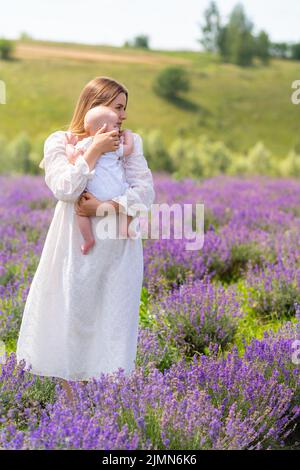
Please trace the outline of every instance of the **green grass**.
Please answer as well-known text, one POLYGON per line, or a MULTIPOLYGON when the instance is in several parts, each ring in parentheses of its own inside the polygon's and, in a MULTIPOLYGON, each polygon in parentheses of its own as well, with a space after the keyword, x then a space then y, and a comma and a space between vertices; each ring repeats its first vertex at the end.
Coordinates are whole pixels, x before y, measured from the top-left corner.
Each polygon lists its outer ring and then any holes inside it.
POLYGON ((297 320, 295 317, 289 318, 282 316, 279 318, 274 317, 270 318, 263 318, 257 314, 257 312, 248 304, 247 295, 248 294, 246 285, 244 280, 240 279, 236 284, 238 294, 239 294, 243 315, 238 321, 238 327, 235 335, 234 342, 238 349, 240 354, 243 355, 245 348, 245 344, 249 344, 253 338, 261 340, 264 336, 264 332, 269 331, 277 332, 280 327, 287 321, 290 321, 295 324, 297 320))
POLYGON ((180 60, 184 58, 189 61, 184 67, 189 74, 191 81, 191 89, 184 97, 185 101, 178 105, 167 102, 155 95, 152 90, 152 83, 157 73, 165 67, 164 62, 144 64, 109 62, 60 58, 21 59, 9 61, 0 61, 0 79, 6 81, 7 103, 0 106, 0 133, 12 138, 21 131, 26 131, 31 138, 42 138, 54 130, 61 129, 68 125, 78 96, 82 88, 90 79, 100 75, 110 76, 124 83, 129 90, 128 116, 126 127, 136 130, 160 129, 167 145, 182 132, 185 137, 206 134, 214 140, 221 139, 234 150, 244 151, 261 139, 275 155, 283 156, 294 146, 300 147, 299 119, 300 106, 292 105, 290 98, 292 90, 290 84, 300 76, 300 62, 274 60, 269 67, 255 66, 245 69, 232 65, 221 64, 217 58, 205 53, 186 51, 148 51, 106 46, 93 46, 35 41, 30 44, 42 44, 66 48, 122 54, 158 56, 167 55, 180 60), (195 109, 189 107, 190 102, 194 104, 195 109))

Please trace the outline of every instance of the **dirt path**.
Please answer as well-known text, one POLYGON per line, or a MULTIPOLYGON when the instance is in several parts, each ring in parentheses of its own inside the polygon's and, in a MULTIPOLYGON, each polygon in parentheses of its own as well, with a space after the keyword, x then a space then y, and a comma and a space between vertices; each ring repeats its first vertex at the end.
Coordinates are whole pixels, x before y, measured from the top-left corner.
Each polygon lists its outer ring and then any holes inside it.
POLYGON ((127 53, 122 54, 118 53, 102 52, 84 50, 73 48, 67 48, 56 46, 22 44, 18 44, 16 47, 15 56, 21 58, 29 58, 38 59, 50 57, 57 58, 67 58, 81 60, 86 60, 104 62, 104 61, 113 62, 149 64, 186 64, 190 63, 190 59, 185 59, 159 55, 155 56, 155 55, 145 53, 141 54, 137 54, 133 53, 132 55, 127 53))

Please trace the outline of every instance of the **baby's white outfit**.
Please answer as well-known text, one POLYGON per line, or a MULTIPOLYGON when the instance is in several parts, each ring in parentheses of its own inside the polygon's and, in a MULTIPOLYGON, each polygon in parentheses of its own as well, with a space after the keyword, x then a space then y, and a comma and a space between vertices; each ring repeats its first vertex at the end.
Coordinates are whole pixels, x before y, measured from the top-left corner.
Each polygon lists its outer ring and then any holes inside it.
MULTIPOLYGON (((117 151, 104 153, 96 162, 94 176, 90 179, 88 181, 85 189, 94 195, 98 200, 108 200, 118 196, 123 195, 125 191, 129 186, 126 180, 124 168, 122 162, 122 158, 124 158, 124 148, 122 140, 117 151)), ((78 142, 75 147, 85 150, 90 146, 93 140, 93 136, 85 138, 78 142)))

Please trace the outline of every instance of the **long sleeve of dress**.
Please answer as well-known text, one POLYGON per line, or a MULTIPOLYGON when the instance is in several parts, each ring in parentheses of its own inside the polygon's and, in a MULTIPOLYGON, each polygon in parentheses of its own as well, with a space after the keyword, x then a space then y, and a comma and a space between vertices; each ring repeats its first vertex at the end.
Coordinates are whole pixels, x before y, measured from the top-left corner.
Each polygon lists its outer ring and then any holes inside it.
POLYGON ((134 149, 131 155, 124 157, 124 165, 126 181, 128 182, 129 186, 122 195, 111 199, 121 205, 121 212, 134 216, 136 215, 137 211, 146 212, 151 209, 151 204, 154 202, 155 196, 152 173, 143 154, 143 146, 142 139, 139 134, 134 133, 134 149))
POLYGON ((81 154, 78 158, 74 165, 69 163, 66 153, 65 146, 65 133, 62 131, 58 131, 51 134, 46 140, 44 146, 44 157, 40 165, 40 167, 45 169, 45 181, 47 185, 53 193, 55 197, 59 200, 67 202, 75 202, 85 188, 88 180, 93 177, 95 170, 90 170, 88 164, 81 154))

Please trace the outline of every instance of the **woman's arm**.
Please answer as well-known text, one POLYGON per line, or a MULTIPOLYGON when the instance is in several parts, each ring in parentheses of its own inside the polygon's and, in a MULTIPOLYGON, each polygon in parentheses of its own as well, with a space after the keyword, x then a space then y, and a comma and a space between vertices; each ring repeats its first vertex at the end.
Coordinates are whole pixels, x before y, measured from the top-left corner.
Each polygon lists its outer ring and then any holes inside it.
POLYGON ((77 199, 84 189, 87 183, 88 179, 92 178, 95 170, 91 170, 88 163, 85 158, 80 154, 73 166, 67 160, 66 149, 65 132, 61 131, 58 131, 51 134, 46 140, 44 146, 44 158, 43 160, 45 172, 45 181, 47 185, 51 190, 57 199, 67 202, 73 202, 77 199))
POLYGON ((94 176, 94 167, 99 157, 105 152, 114 150, 119 144, 118 131, 103 132, 105 125, 94 136, 93 142, 83 155, 79 155, 74 165, 68 162, 66 151, 66 133, 63 131, 58 131, 51 134, 46 140, 44 146, 44 158, 40 165, 45 171, 45 179, 46 183, 57 199, 67 202, 75 202, 84 189, 88 180, 94 176))
POLYGON ((91 216, 96 216, 105 215, 105 211, 111 213, 115 213, 119 212, 119 205, 117 202, 110 200, 104 201, 98 200, 95 196, 88 192, 84 192, 75 203, 75 211, 77 215, 86 216, 90 217, 91 216))

